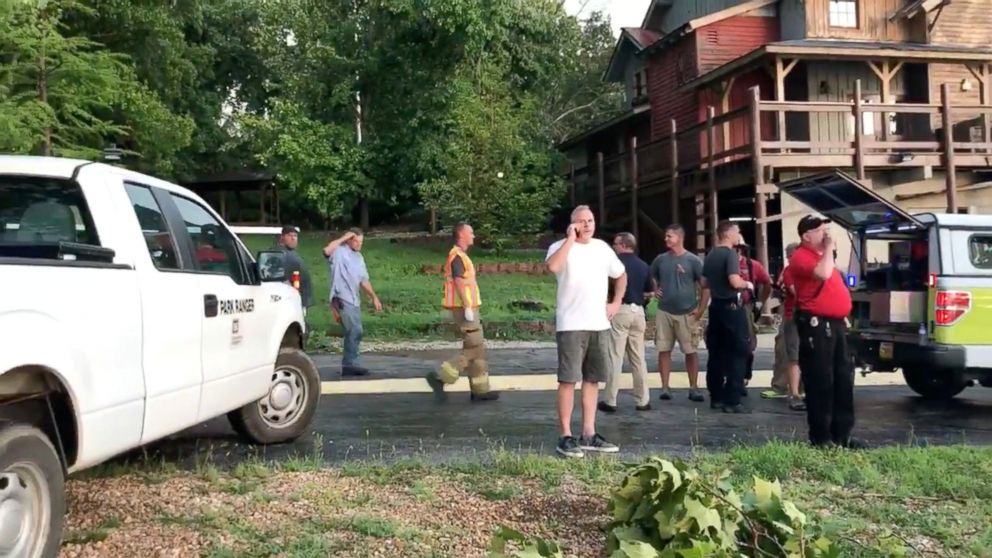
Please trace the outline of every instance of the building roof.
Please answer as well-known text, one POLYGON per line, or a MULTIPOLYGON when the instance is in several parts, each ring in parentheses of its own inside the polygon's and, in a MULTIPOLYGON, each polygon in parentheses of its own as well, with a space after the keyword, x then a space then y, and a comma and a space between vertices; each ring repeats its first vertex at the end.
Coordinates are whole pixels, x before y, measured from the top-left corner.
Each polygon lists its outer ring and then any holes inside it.
POLYGON ((891 22, 901 18, 909 19, 921 11, 927 13, 936 9, 941 8, 945 5, 950 3, 951 0, 911 0, 910 2, 893 12, 888 18, 891 22))
POLYGON ((642 50, 642 52, 650 52, 668 45, 680 38, 701 28, 736 16, 743 15, 775 4, 780 0, 752 0, 709 14, 691 20, 661 37, 642 50))
POLYGON ((626 111, 623 113, 609 120, 597 124, 587 129, 564 140, 558 144, 557 149, 562 150, 570 148, 591 135, 601 132, 643 114, 648 114, 650 110, 650 105, 645 104, 626 111))
POLYGON ((660 35, 656 32, 648 29, 627 27, 622 29, 603 77, 604 81, 611 82, 617 82, 623 80, 625 66, 629 57, 638 53, 657 40, 660 35))
POLYGON ((641 28, 624 27, 621 32, 628 34, 633 41, 636 47, 641 50, 658 40, 660 34, 653 30, 641 28))
POLYGON ((776 55, 804 59, 859 60, 878 59, 882 58, 912 62, 945 62, 949 63, 992 62, 992 48, 895 42, 838 40, 832 39, 803 39, 770 43, 723 65, 686 83, 682 89, 694 89, 763 64, 764 57, 776 55))

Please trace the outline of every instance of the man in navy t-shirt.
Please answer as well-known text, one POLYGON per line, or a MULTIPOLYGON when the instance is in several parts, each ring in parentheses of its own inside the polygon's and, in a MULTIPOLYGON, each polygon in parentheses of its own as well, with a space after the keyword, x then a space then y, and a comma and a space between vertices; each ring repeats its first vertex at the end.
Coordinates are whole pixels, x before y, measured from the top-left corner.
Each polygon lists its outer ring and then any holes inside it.
POLYGON ((646 328, 645 305, 652 291, 650 279, 649 266, 635 254, 637 243, 633 234, 625 232, 617 235, 613 242, 613 248, 626 270, 627 282, 620 308, 611 321, 609 356, 609 370, 606 383, 605 398, 597 404, 600 411, 613 413, 617 410, 617 397, 619 389, 619 379, 625 355, 631 367, 637 410, 643 411, 651 409, 649 391, 647 385, 647 370, 644 345, 646 328))

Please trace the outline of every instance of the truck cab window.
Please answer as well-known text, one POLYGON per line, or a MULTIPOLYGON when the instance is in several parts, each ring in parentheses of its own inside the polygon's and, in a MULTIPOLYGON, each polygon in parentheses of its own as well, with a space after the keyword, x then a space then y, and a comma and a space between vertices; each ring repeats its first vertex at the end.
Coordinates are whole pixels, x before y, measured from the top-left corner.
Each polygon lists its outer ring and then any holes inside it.
POLYGON ((211 273, 229 275, 237 284, 247 284, 248 280, 242 267, 239 255, 239 245, 231 233, 218 222, 207 209, 198 203, 184 197, 170 194, 184 222, 193 243, 194 255, 199 270, 211 273))
POLYGON ((977 268, 982 269, 992 269, 992 235, 973 235, 969 241, 969 253, 972 264, 977 268))
POLYGON ((0 256, 44 257, 48 254, 55 254, 49 248, 63 242, 95 245, 99 246, 99 240, 80 187, 71 181, 41 177, 0 176, 0 256))
POLYGON ((166 270, 179 270, 180 266, 175 241, 167 227, 166 222, 159 205, 148 187, 127 183, 125 188, 141 228, 148 252, 156 268, 166 270))

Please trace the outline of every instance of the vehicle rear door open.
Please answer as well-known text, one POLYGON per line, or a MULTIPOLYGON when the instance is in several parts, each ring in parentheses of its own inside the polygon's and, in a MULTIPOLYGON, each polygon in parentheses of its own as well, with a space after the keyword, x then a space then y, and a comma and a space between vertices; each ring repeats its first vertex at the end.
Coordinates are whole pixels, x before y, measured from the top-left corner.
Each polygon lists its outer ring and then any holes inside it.
POLYGON ((778 186, 781 190, 849 231, 870 235, 889 233, 909 232, 924 229, 925 225, 917 219, 840 170, 834 170, 779 183, 778 186))

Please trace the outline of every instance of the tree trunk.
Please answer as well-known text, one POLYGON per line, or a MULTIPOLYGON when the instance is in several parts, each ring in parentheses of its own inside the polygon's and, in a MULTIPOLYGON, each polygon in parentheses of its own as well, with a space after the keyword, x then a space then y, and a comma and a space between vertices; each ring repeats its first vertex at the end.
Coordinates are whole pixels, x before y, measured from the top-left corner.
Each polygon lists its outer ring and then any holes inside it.
POLYGON ((360 227, 363 231, 367 232, 369 228, 369 208, 368 199, 366 196, 362 196, 359 201, 360 217, 360 227))
MULTIPOLYGON (((39 54, 38 67, 37 89, 38 99, 42 104, 47 105, 47 78, 46 45, 45 40, 43 38, 39 54)), ((50 126, 45 126, 43 133, 42 142, 40 146, 41 156, 52 156, 52 130, 50 126)))

